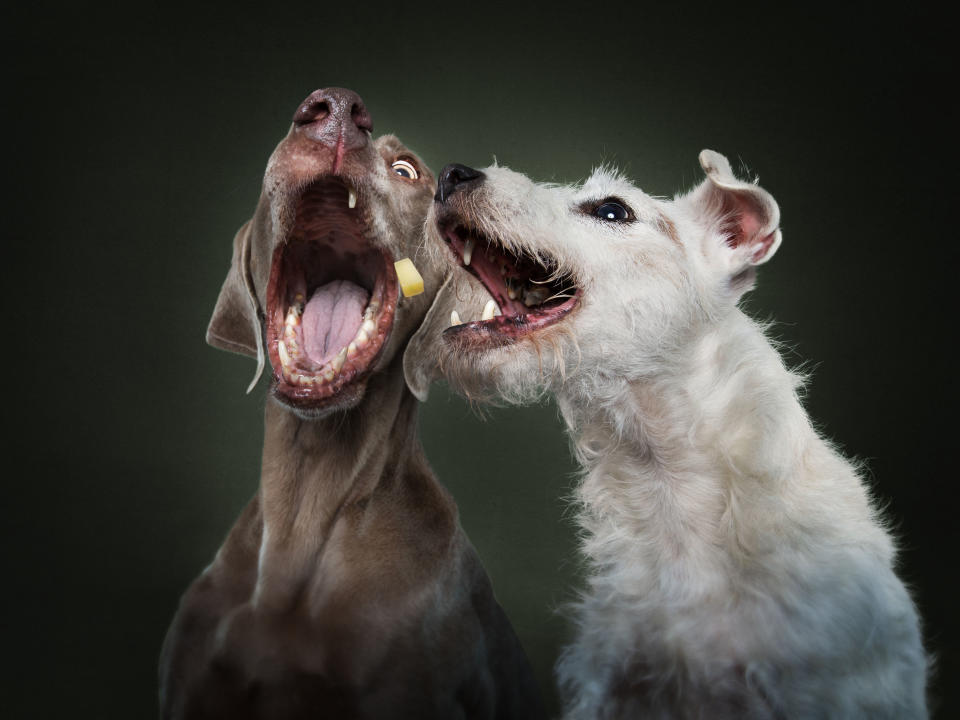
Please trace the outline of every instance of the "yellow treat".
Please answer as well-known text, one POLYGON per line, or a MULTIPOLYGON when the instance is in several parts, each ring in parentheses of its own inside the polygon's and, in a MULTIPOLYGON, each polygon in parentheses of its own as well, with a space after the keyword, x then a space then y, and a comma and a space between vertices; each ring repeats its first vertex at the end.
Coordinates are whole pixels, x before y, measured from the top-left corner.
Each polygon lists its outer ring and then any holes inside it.
POLYGON ((399 261, 395 262, 395 267, 401 289, 404 296, 411 297, 420 294, 424 292, 424 282, 422 277, 412 262, 408 257, 399 261))

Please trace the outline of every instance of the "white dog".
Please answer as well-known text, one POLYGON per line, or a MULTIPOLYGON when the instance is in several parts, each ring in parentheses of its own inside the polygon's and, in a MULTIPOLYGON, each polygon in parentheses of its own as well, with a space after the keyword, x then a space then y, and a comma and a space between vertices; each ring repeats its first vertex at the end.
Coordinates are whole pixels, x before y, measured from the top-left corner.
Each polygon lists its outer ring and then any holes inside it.
MULTIPOLYGON (((579 493, 584 550, 591 567, 589 586, 577 606, 578 635, 558 666, 568 718, 926 718, 926 662, 915 605, 894 572, 895 548, 858 469, 817 433, 797 397, 801 379, 789 371, 761 328, 736 306, 753 282, 756 267, 771 258, 781 242, 778 205, 763 188, 735 178, 725 157, 706 150, 699 157, 707 178, 690 193, 668 201, 650 197, 611 171, 599 170, 579 188, 539 185, 500 166, 480 172, 456 165, 445 168, 429 221, 468 269, 452 275, 413 344, 432 345, 434 363, 407 365, 407 378, 422 396, 439 369, 455 388, 476 399, 524 402, 546 391, 555 394, 584 470, 579 493)), ((427 358, 423 349, 406 357, 427 358)))

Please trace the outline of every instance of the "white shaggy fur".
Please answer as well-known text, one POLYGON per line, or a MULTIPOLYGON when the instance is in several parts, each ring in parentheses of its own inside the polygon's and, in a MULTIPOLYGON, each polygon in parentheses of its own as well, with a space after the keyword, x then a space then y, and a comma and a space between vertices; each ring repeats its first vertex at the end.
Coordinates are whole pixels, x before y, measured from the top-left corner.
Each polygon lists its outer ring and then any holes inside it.
MULTIPOLYGON (((451 385, 474 398, 523 402, 543 392, 555 393, 584 471, 579 493, 584 550, 592 571, 577 609, 578 635, 557 666, 568 719, 686 718, 926 718, 925 687, 927 665, 914 604, 894 571, 895 549, 858 470, 815 431, 797 396, 800 379, 788 370, 762 329, 736 306, 753 281, 754 267, 770 258, 780 243, 778 204, 760 186, 735 179, 724 157, 705 150, 700 159, 708 178, 690 193, 670 201, 651 198, 611 171, 599 170, 581 187, 542 186, 502 167, 487 168, 483 182, 453 197, 463 218, 479 231, 513 249, 553 257, 584 291, 579 307, 562 321, 509 346, 465 353, 449 342, 440 344, 440 364, 451 385), (628 224, 605 222, 583 208, 611 196, 630 206, 638 219, 628 224)), ((464 284, 447 299, 467 319, 479 317, 478 308, 464 308, 464 284)))

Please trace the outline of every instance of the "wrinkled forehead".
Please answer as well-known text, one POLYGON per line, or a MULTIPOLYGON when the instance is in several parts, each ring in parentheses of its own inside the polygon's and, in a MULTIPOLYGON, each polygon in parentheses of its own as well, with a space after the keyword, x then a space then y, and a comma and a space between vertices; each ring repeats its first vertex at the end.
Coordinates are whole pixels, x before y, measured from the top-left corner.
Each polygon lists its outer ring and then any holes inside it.
POLYGON ((391 134, 387 134, 377 138, 374 142, 374 146, 378 152, 387 162, 391 162, 396 159, 401 159, 414 160, 417 168, 422 174, 429 177, 432 181, 434 177, 430 169, 418 155, 410 149, 395 136, 391 134))

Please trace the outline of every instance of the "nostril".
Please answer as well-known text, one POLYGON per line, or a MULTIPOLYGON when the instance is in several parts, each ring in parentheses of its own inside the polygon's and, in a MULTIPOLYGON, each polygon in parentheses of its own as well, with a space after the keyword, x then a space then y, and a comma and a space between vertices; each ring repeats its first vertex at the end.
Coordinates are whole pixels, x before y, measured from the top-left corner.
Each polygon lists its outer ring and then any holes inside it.
POLYGON ((370 115, 362 103, 354 103, 351 108, 351 118, 354 124, 357 128, 371 133, 373 128, 370 115))
POLYGON ((303 102, 296 112, 293 120, 295 124, 299 126, 315 122, 323 119, 330 114, 330 108, 326 101, 318 100, 303 102))

